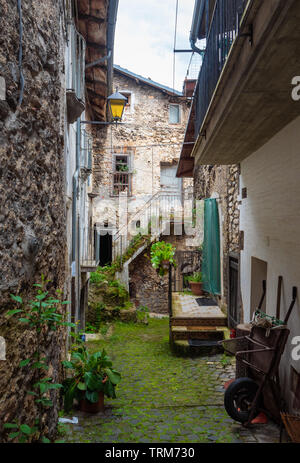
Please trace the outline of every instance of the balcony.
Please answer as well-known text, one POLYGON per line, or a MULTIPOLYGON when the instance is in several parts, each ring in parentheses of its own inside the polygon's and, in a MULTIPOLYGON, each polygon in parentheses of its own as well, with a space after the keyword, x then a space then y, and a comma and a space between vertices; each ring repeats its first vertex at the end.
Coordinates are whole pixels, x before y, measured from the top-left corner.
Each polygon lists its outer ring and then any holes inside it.
POLYGON ((127 192, 127 196, 131 196, 132 192, 132 173, 126 172, 114 172, 112 176, 112 196, 118 197, 121 193, 123 193, 127 192))
POLYGON ((195 158, 196 164, 234 164, 240 162, 261 147, 286 125, 299 115, 299 104, 291 98, 291 81, 294 76, 299 75, 300 63, 299 43, 300 39, 300 30, 298 26, 300 18, 300 2, 295 0, 284 1, 280 0, 262 2, 258 0, 216 0, 208 33, 205 54, 194 97, 195 123, 195 144, 190 156, 195 158))
POLYGON ((210 25, 209 34, 207 38, 206 51, 200 73, 195 94, 196 98, 195 107, 196 105, 196 118, 195 129, 198 134, 204 120, 219 79, 227 59, 232 45, 239 33, 241 19, 248 0, 222 0, 216 2, 214 14, 210 25))

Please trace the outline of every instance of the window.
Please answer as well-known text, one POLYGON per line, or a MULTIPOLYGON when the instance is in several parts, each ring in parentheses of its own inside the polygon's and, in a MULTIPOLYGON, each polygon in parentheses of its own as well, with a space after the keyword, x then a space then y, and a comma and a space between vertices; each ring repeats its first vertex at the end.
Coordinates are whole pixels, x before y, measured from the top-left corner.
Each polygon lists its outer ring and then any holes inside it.
POLYGON ((171 124, 175 124, 180 123, 180 105, 176 104, 170 104, 169 109, 169 123, 171 124))
POLYGON ((126 92, 122 91, 120 92, 126 99, 127 97, 127 101, 125 105, 125 108, 130 108, 131 104, 131 94, 130 92, 126 92))
POLYGON ((131 195, 131 188, 130 155, 114 155, 113 160, 113 177, 112 196, 118 196, 122 192, 127 192, 128 195, 131 195))
POLYGON ((125 155, 116 155, 114 165, 115 163, 115 169, 113 169, 117 172, 128 172, 129 170, 129 156, 125 155))

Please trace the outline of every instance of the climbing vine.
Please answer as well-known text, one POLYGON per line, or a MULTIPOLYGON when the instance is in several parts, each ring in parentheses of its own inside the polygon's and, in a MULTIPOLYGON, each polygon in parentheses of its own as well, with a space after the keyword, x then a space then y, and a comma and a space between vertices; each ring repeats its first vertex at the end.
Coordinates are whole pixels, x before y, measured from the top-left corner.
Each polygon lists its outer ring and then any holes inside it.
POLYGON ((17 439, 19 443, 30 442, 35 442, 50 443, 50 439, 43 434, 43 415, 53 404, 51 397, 51 391, 61 389, 62 385, 54 382, 53 378, 48 374, 49 366, 49 359, 43 351, 46 342, 46 338, 50 333, 55 331, 61 326, 66 326, 75 327, 75 324, 65 321, 66 315, 62 310, 62 307, 70 302, 61 300, 61 290, 56 290, 56 297, 51 296, 46 288, 49 282, 42 274, 41 283, 34 284, 35 295, 26 305, 21 296, 11 294, 11 299, 16 303, 17 307, 7 312, 6 317, 19 316, 18 322, 25 325, 35 333, 36 337, 36 348, 30 357, 23 359, 18 366, 21 368, 30 368, 33 373, 33 377, 30 389, 27 394, 33 396, 37 411, 37 415, 33 423, 21 423, 16 421, 11 423, 5 423, 3 427, 11 432, 8 435, 9 439, 17 439))

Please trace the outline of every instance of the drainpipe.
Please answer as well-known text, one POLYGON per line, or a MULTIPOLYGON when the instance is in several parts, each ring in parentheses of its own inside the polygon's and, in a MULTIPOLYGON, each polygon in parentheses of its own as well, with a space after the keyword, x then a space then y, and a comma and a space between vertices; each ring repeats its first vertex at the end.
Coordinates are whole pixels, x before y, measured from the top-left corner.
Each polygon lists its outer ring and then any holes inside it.
POLYGON ((80 119, 77 120, 76 135, 76 170, 73 176, 73 197, 72 220, 72 261, 74 262, 76 258, 76 240, 77 236, 76 229, 77 204, 77 199, 79 184, 80 159, 80 119))
POLYGON ((107 49, 110 56, 108 60, 107 66, 108 86, 108 94, 112 93, 113 68, 113 53, 114 47, 115 31, 117 18, 117 14, 119 2, 119 0, 110 0, 109 5, 108 18, 107 41, 107 49))
POLYGON ((112 54, 112 53, 111 49, 108 54, 108 55, 105 56, 98 60, 93 62, 86 65, 85 68, 87 69, 102 63, 105 62, 105 61, 110 59, 112 54))
POLYGON ((190 34, 190 44, 193 51, 201 55, 202 56, 204 52, 204 51, 200 49, 195 45, 197 41, 199 28, 200 28, 201 20, 203 16, 204 8, 205 4, 205 0, 196 0, 193 17, 192 26, 190 34))
POLYGON ((75 318, 78 319, 79 312, 78 311, 78 306, 80 299, 80 289, 78 283, 80 280, 79 269, 80 271, 80 246, 78 224, 77 210, 77 206, 78 200, 77 200, 79 185, 80 163, 80 118, 78 118, 76 128, 76 170, 73 176, 73 193, 72 216, 72 275, 74 271, 76 272, 75 281, 75 292, 76 296, 75 307, 75 318), (76 248, 78 249, 77 257, 78 261, 76 264, 76 248))

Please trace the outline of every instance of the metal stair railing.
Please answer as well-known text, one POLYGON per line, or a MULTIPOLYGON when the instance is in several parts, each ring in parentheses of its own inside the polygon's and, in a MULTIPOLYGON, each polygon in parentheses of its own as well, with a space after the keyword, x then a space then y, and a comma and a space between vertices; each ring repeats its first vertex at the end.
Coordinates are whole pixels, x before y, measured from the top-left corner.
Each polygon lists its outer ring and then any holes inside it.
POLYGON ((114 258, 121 257, 125 254, 129 247, 132 238, 139 233, 145 236, 151 236, 151 241, 153 241, 160 236, 162 232, 166 230, 169 225, 172 218, 174 219, 178 218, 182 219, 183 215, 183 208, 182 193, 169 193, 164 191, 160 191, 155 194, 137 211, 129 219, 127 223, 123 225, 113 237, 113 252, 114 258), (137 227, 137 222, 140 225, 137 227))

